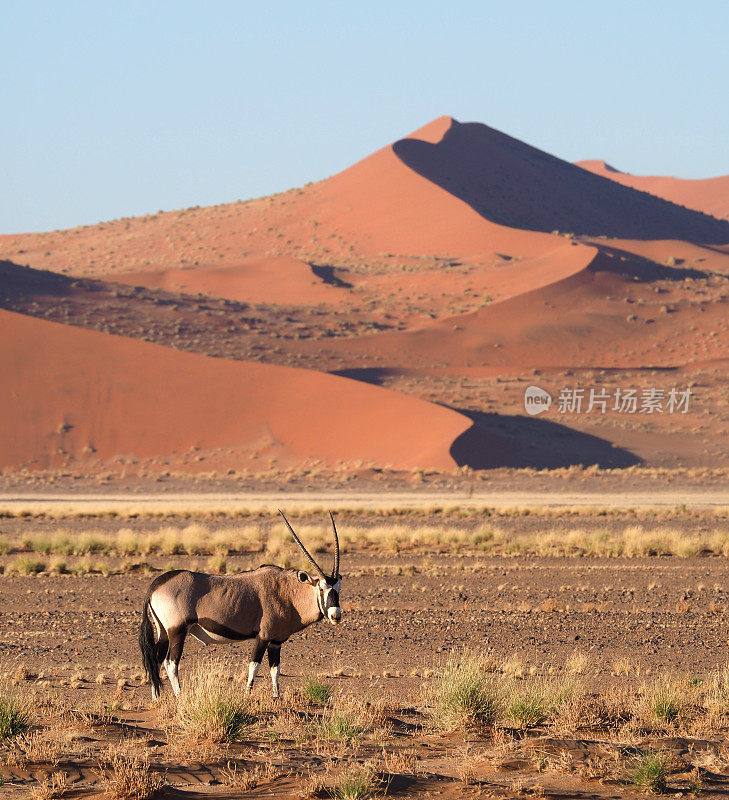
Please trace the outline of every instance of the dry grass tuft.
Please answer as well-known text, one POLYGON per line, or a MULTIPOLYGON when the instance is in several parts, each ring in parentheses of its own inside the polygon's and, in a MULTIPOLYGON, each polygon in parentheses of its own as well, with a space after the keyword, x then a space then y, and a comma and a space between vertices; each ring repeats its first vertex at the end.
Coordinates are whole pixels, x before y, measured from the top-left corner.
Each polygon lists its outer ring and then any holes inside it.
POLYGON ((433 717, 440 728, 452 728, 464 725, 493 725, 502 717, 506 703, 505 685, 503 679, 494 675, 492 661, 481 656, 463 653, 459 656, 452 655, 441 672, 432 682, 427 692, 427 700, 432 706, 433 717))
POLYGON ((110 751, 109 755, 100 762, 99 776, 106 791, 106 796, 118 800, 149 800, 157 796, 166 783, 165 775, 156 774, 151 771, 147 759, 127 756, 117 751, 110 751))
POLYGON ((30 793, 31 800, 57 800, 63 797, 68 787, 68 776, 66 772, 59 771, 42 780, 35 786, 31 788, 30 793))
POLYGON ((177 701, 176 722, 184 732, 191 736, 216 742, 226 742, 241 741, 256 718, 250 702, 219 668, 197 668, 189 672, 177 701))

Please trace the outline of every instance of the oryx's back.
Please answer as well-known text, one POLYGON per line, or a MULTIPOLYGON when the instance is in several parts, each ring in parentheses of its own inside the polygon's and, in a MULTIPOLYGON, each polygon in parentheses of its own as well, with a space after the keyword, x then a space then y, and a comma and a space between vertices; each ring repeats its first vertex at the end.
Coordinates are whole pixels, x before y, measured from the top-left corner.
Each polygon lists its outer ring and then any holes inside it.
POLYGON ((229 639, 245 639, 254 637, 258 634, 263 613, 262 597, 269 588, 271 571, 281 572, 277 567, 265 567, 235 576, 220 576, 182 570, 171 571, 157 577, 150 587, 149 602, 153 615, 166 629, 198 624, 211 633, 229 639))

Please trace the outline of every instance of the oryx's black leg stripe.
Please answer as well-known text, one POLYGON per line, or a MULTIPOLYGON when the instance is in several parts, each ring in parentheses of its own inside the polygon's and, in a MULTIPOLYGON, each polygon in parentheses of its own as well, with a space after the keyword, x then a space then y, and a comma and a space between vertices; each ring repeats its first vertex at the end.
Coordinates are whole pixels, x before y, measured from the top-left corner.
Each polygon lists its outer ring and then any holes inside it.
POLYGON ((161 664, 166 658, 169 648, 169 640, 166 632, 163 627, 160 638, 156 644, 156 657, 159 664, 161 664))
POLYGON ((257 640, 254 647, 250 661, 255 663, 260 664, 267 649, 268 642, 259 640, 257 640))
POLYGON ((168 659, 178 665, 182 655, 182 654, 187 633, 186 627, 181 627, 179 628, 171 629, 168 633, 169 638, 168 659))
POLYGON ((271 668, 280 666, 281 644, 277 643, 271 643, 268 647, 267 652, 269 664, 271 668))

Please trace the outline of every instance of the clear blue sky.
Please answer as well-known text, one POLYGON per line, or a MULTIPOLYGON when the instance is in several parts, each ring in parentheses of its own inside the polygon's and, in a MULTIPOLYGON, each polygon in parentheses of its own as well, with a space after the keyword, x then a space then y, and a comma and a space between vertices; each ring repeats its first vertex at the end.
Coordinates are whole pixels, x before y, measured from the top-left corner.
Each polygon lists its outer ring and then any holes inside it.
POLYGON ((157 211, 255 197, 328 176, 441 114, 483 122, 566 159, 601 158, 630 173, 705 177, 729 173, 729 46, 729 4, 724 0, 705 2, 499 2, 227 2, 44 2, 5 0, 2 10, 3 48, 1 155, 0 233, 46 230, 157 211))

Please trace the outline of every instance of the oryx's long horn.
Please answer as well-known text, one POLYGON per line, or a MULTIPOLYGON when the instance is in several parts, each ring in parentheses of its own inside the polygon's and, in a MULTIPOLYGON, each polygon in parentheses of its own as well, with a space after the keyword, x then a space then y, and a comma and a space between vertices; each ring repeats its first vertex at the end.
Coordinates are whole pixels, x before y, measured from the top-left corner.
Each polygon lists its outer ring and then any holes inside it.
POLYGON ((332 522, 334 537, 335 548, 334 561, 334 565, 333 569, 332 578, 337 579, 339 572, 340 552, 337 531, 333 516, 331 511, 329 511, 330 518, 332 522))
POLYGON ((309 553, 299 539, 283 512, 284 511, 278 510, 292 535, 296 543, 311 564, 323 579, 327 577, 324 572, 309 553))

